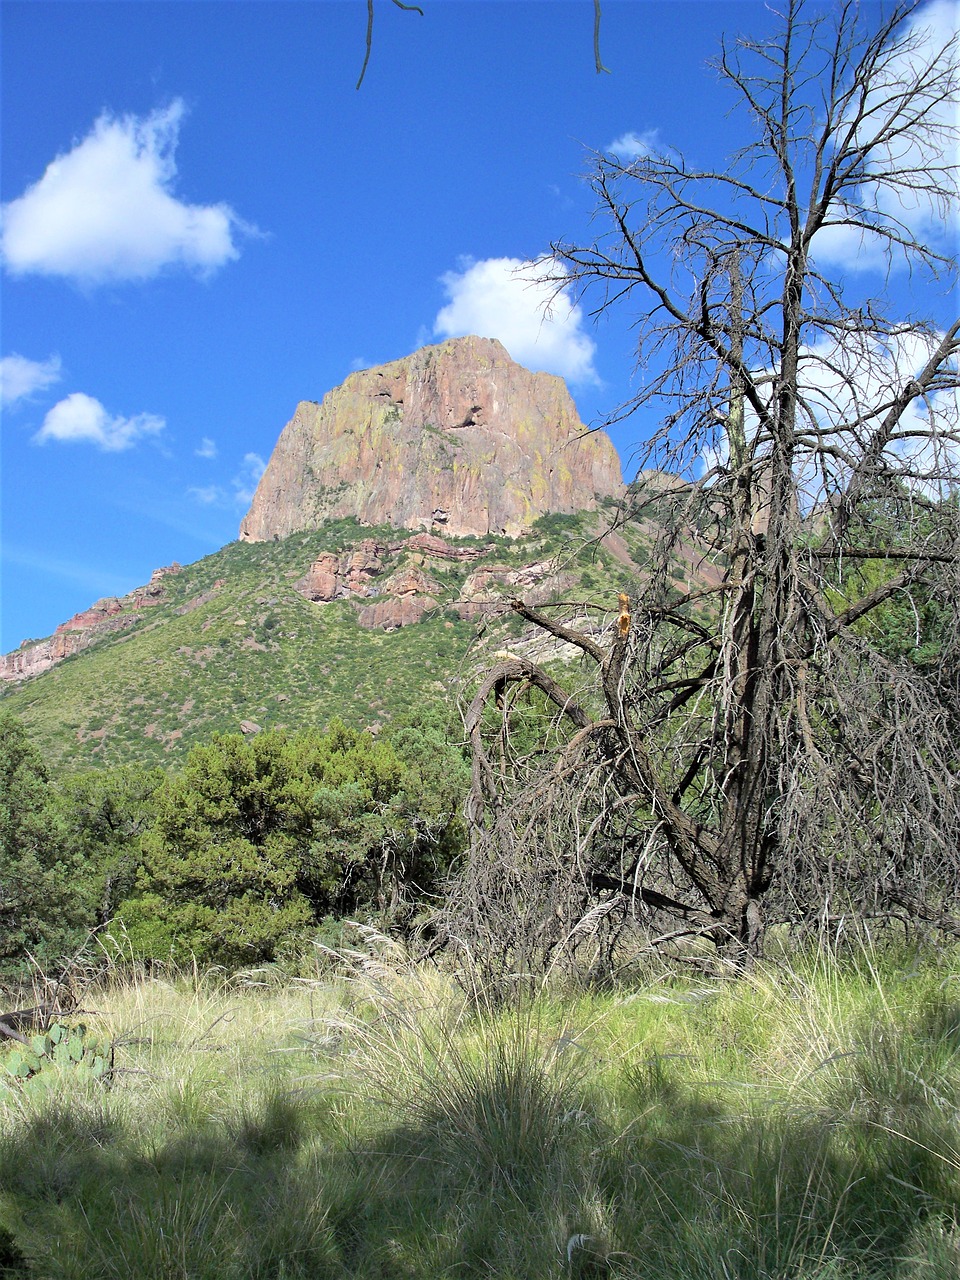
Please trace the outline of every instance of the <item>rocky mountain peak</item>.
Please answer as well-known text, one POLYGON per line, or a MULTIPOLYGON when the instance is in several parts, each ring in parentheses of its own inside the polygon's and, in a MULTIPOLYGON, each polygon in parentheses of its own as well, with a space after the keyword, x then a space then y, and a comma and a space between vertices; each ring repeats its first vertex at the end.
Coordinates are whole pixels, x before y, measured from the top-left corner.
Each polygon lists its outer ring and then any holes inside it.
POLYGON ((281 538, 333 518, 355 517, 363 524, 441 531, 455 535, 518 534, 546 513, 570 513, 595 507, 598 497, 619 497, 623 490, 619 460, 611 441, 603 432, 586 432, 563 380, 551 374, 532 372, 513 361, 498 340, 470 336, 423 348, 402 359, 352 374, 320 402, 303 401, 283 430, 240 529, 241 540, 262 541, 281 538))

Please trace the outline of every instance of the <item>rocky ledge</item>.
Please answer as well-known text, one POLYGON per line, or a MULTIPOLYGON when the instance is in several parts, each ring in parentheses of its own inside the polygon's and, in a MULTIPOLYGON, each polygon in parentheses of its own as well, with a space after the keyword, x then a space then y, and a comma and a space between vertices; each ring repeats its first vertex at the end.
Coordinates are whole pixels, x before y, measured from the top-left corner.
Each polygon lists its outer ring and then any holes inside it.
POLYGON ((467 563, 491 554, 491 547, 457 547, 434 535, 419 534, 407 539, 389 543, 367 538, 349 552, 322 552, 293 587, 308 600, 321 605, 343 600, 357 601, 356 621, 363 628, 390 631, 419 622, 428 612, 447 606, 462 619, 473 620, 507 611, 511 597, 522 595, 533 605, 545 602, 567 586, 571 578, 548 560, 516 568, 486 563, 467 573, 454 597, 430 572, 430 561, 467 563))
POLYGON ((181 571, 181 565, 174 564, 156 569, 152 574, 149 583, 122 597, 105 597, 59 625, 52 636, 38 641, 24 641, 18 649, 0 658, 0 681, 21 681, 48 670, 66 658, 90 646, 106 634, 126 629, 135 622, 140 611, 160 603, 164 592, 163 579, 181 571))

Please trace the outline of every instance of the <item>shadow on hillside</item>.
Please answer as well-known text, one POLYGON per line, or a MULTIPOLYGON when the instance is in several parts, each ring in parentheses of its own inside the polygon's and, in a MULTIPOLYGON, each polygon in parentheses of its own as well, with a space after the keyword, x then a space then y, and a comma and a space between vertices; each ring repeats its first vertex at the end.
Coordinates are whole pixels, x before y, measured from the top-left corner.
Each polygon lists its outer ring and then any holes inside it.
POLYGON ((427 1097, 406 1122, 356 1141, 331 1095, 278 1089, 228 1118, 192 1120, 165 1133, 118 1120, 110 1098, 50 1107, 0 1142, 0 1226, 13 1235, 1 1275, 61 1280, 167 1280, 300 1280, 439 1276, 535 1278, 563 1274, 637 1277, 727 1277, 731 1280, 948 1279, 960 1274, 960 1236, 957 1232, 960 1161, 955 1126, 956 1068, 951 1106, 940 1090, 957 1049, 960 1008, 926 1020, 916 1052, 905 1052, 879 1030, 846 1057, 824 1066, 814 1106, 802 1090, 780 1099, 728 1082, 713 1087, 693 1080, 690 1062, 656 1057, 624 1070, 615 1099, 543 1087, 542 1065, 520 1058, 506 1070, 477 1073, 439 1100, 427 1097), (28 1268, 17 1263, 17 1249, 33 1260, 28 1268))

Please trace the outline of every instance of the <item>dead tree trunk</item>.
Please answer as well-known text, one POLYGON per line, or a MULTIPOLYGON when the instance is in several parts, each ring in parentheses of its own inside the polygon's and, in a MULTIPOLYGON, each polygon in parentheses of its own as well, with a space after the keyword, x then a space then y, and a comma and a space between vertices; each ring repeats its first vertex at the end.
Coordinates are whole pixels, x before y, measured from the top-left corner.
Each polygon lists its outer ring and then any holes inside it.
POLYGON ((788 0, 779 33, 767 42, 743 39, 720 53, 719 70, 756 130, 729 166, 693 170, 668 149, 629 161, 597 155, 592 181, 604 230, 588 245, 557 243, 543 270, 559 289, 602 290, 597 310, 634 303, 643 387, 616 419, 643 405, 663 407, 640 463, 660 469, 660 484, 632 487, 618 520, 663 519, 662 554, 645 581, 624 585, 633 605, 600 633, 514 601, 526 623, 574 646, 595 670, 595 684, 574 697, 562 678, 523 658, 498 665, 483 682, 466 716, 474 751, 473 823, 476 858, 541 873, 540 885, 568 883, 554 935, 576 934, 594 893, 616 895, 621 908, 672 915, 677 929, 701 932, 741 965, 760 953, 770 918, 803 923, 851 912, 874 917, 915 902, 917 922, 955 919, 960 891, 960 793, 956 747, 960 723, 960 427, 957 399, 960 323, 943 309, 924 323, 914 317, 938 295, 928 284, 957 269, 944 227, 958 216, 957 36, 912 2, 883 11, 844 0, 825 14, 788 0), (526 688, 553 710, 549 747, 522 760, 506 750, 510 700, 526 688), (680 541, 697 541, 718 571, 712 585, 680 592, 670 575, 680 541), (859 253, 873 273, 908 276, 914 299, 882 314, 875 280, 830 268, 859 253), (557 843, 551 822, 571 846, 545 879, 537 850, 557 843), (499 716, 500 756, 491 753, 487 722, 499 716))

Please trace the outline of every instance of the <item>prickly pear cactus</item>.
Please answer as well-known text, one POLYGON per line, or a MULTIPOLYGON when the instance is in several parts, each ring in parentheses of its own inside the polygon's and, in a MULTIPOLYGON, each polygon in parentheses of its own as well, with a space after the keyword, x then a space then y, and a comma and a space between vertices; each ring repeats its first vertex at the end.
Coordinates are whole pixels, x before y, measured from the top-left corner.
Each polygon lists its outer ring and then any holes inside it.
POLYGON ((18 1086, 28 1094, 56 1088, 69 1071, 71 1079, 86 1078, 94 1082, 109 1083, 113 1072, 113 1046, 111 1042, 99 1040, 90 1035, 83 1024, 72 1026, 56 1021, 44 1032, 31 1037, 28 1044, 16 1044, 0 1062, 0 1070, 8 1082, 18 1086))

